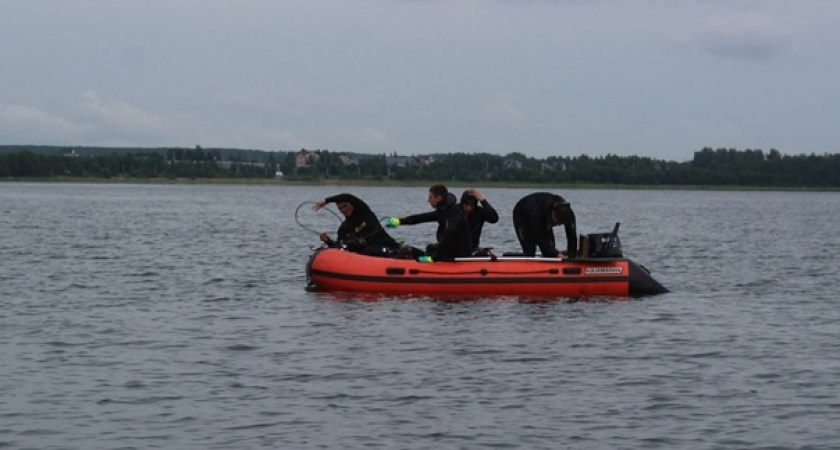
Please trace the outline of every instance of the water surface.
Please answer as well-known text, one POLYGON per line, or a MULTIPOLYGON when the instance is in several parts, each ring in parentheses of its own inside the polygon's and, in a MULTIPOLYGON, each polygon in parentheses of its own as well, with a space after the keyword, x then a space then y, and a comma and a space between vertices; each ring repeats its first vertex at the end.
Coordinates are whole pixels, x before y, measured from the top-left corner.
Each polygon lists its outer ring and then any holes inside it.
MULTIPOLYGON (((840 357, 837 253, 840 246, 840 193, 581 190, 555 191, 573 202, 580 232, 605 232, 619 221, 625 253, 648 268, 672 293, 633 301, 530 301, 507 297, 457 303, 406 297, 349 300, 330 294, 305 292, 304 265, 318 237, 295 222, 296 207, 345 189, 335 187, 139 185, 0 183, 0 344, 0 447, 33 449, 472 448, 780 448, 831 448, 838 444, 840 357)), ((428 211, 426 188, 352 187, 380 216, 428 211)), ((515 202, 529 189, 482 189, 502 215, 499 225, 486 225, 482 242, 501 251, 517 249, 510 213, 515 202)), ((431 241, 434 224, 398 228, 392 234, 420 247, 431 241)), ((311 227, 338 228, 335 217, 314 215, 304 208, 297 215, 311 227)))

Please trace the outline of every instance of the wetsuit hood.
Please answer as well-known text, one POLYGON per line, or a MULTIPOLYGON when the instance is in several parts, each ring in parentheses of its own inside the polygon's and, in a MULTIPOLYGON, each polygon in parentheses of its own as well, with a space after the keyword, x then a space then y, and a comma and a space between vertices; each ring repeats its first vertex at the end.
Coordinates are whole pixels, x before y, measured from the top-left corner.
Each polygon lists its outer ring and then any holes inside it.
POLYGON ((468 204, 477 205, 478 201, 476 197, 472 195, 467 191, 464 191, 462 195, 460 200, 461 204, 468 204))

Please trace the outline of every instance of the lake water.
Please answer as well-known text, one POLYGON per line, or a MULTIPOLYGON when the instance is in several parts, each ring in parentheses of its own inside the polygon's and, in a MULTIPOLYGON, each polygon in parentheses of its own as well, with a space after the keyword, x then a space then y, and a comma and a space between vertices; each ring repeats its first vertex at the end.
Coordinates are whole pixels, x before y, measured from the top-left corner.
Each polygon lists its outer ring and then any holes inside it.
MULTIPOLYGON (((698 448, 826 449, 840 447, 840 326, 838 252, 840 248, 840 194, 804 192, 723 192, 648 190, 556 190, 575 207, 580 233, 605 232, 619 221, 625 254, 648 268, 672 293, 638 300, 546 301, 500 298, 459 303, 423 298, 350 299, 305 291, 305 264, 317 237, 308 228, 335 231, 337 218, 296 207, 345 190, 364 198, 380 216, 428 211, 426 188, 59 184, 0 183, 0 449, 127 449, 380 448, 384 449, 571 448, 579 449, 698 448)), ((519 249, 510 223, 513 203, 533 189, 482 189, 502 217, 498 225, 487 225, 481 242, 500 251, 519 249)), ((434 224, 394 229, 393 235, 420 246, 431 241, 434 224)))

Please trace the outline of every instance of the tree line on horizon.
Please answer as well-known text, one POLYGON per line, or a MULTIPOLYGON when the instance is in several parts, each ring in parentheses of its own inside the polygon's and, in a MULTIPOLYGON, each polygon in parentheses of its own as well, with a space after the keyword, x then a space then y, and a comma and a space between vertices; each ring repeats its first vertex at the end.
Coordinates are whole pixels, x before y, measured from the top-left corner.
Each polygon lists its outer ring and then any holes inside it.
POLYGON ((0 153, 0 179, 69 177, 154 179, 165 178, 275 178, 281 171, 285 180, 312 182, 327 180, 351 180, 444 181, 473 183, 488 182, 557 184, 605 184, 651 186, 714 186, 840 188, 840 154, 784 155, 772 148, 767 154, 761 149, 704 148, 694 153, 692 161, 676 162, 638 156, 588 156, 535 158, 516 152, 504 156, 486 153, 465 153, 437 154, 424 158, 389 155, 356 155, 349 159, 346 153, 315 149, 303 162, 297 152, 263 152, 259 155, 225 154, 219 149, 186 148, 141 149, 106 152, 89 156, 72 153, 38 152, 28 148, 12 151, 6 145, 5 152, 0 153))

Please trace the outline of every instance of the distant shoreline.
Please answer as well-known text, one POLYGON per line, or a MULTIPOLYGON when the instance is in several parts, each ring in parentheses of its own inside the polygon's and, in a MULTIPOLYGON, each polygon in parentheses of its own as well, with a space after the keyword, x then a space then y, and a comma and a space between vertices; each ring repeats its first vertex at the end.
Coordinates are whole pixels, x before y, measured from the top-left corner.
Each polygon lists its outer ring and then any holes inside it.
POLYGON ((243 185, 266 186, 348 186, 371 187, 425 187, 438 183, 455 186, 468 186, 480 188, 523 188, 546 189, 588 189, 665 190, 714 191, 771 191, 840 192, 840 188, 743 186, 667 185, 634 185, 571 183, 567 184, 545 183, 532 183, 448 181, 412 180, 407 181, 385 180, 332 179, 313 181, 294 181, 278 179, 244 178, 141 178, 116 177, 108 179, 96 177, 12 177, 10 178, 0 178, 0 182, 76 183, 115 184, 207 185, 243 185))

